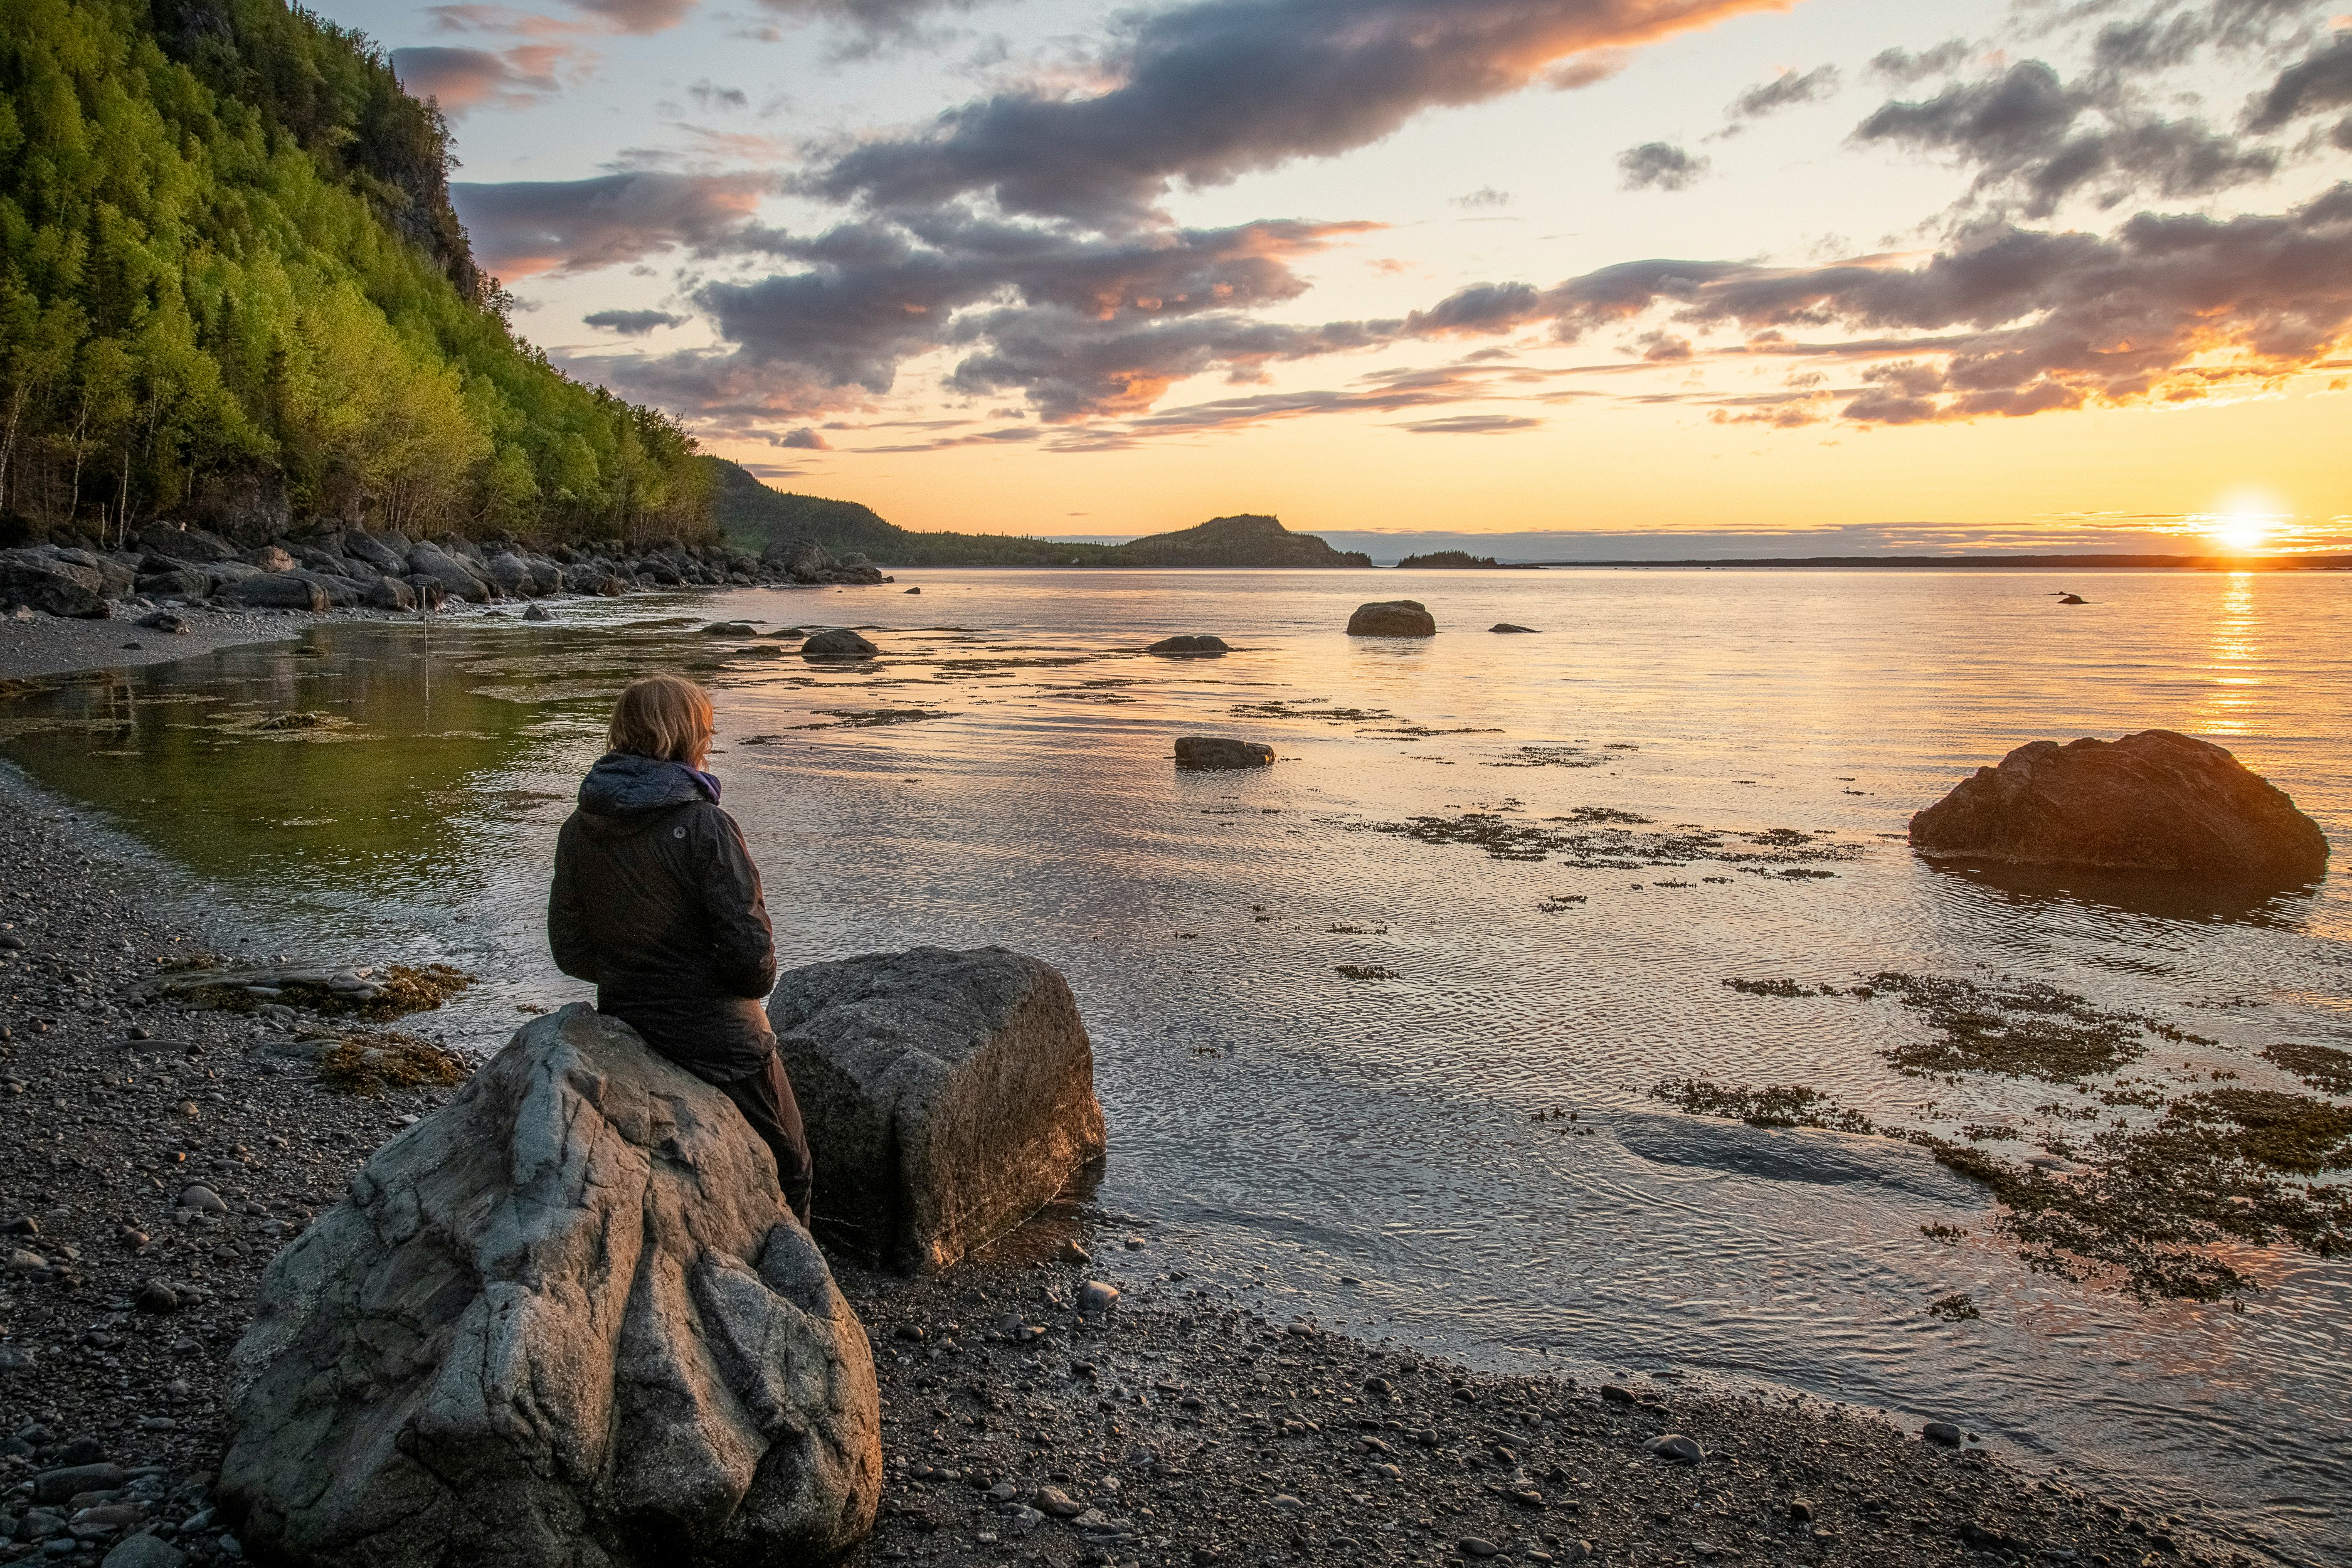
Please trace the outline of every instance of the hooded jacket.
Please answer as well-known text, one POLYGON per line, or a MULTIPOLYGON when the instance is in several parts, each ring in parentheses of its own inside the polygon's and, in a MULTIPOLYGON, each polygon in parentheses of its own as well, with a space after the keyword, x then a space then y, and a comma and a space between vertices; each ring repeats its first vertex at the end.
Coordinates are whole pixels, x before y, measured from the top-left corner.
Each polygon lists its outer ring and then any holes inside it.
POLYGON ((708 1081, 725 1084, 763 1069, 775 1047, 761 1004, 777 979, 774 946, 756 868, 736 822, 716 804, 713 782, 678 763, 614 752, 598 760, 581 784, 577 808, 560 829, 548 914, 548 941, 563 973, 596 984, 598 1010, 632 1025, 656 1050, 708 1081))

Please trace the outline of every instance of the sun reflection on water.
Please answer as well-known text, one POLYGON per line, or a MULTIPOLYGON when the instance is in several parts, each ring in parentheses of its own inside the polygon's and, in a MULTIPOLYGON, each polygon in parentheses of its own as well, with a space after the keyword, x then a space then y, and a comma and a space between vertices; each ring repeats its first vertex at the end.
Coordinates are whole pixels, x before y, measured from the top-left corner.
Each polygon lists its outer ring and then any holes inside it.
POLYGON ((2207 674, 2213 689, 2200 705, 2200 731, 2213 736, 2248 734, 2248 717, 2257 688, 2263 684, 2257 667, 2261 659, 2260 623, 2254 602, 2255 573, 2239 572, 2229 574, 2210 634, 2207 674))

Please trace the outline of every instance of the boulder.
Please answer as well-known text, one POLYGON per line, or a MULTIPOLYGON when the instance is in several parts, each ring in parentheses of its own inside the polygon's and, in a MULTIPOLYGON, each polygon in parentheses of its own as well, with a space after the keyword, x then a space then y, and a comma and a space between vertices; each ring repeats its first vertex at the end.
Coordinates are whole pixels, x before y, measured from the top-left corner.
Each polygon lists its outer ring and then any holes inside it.
POLYGON ((142 551, 177 562, 204 564, 235 558, 237 551, 226 540, 203 529, 176 527, 158 521, 141 530, 131 540, 142 551))
POLYGON ((188 635, 192 629, 191 624, 183 616, 171 611, 159 609, 139 618, 136 624, 141 627, 171 635, 188 635))
POLYGON ((281 574, 293 569, 297 563, 295 557, 286 550, 273 544, 259 547, 247 552, 245 558, 248 563, 264 573, 281 574))
POLYGON ((877 1390, 866 1335, 779 1192, 772 1155, 724 1094, 650 1052, 627 1026, 576 1004, 526 1026, 452 1100, 374 1153, 341 1202, 271 1262, 260 1283, 253 1322, 231 1357, 235 1400, 217 1495, 247 1554, 261 1562, 376 1568, 443 1562, 497 1568, 672 1568, 822 1561, 870 1529, 881 1480, 877 1390))
POLYGON ((110 615, 102 574, 35 547, 0 551, 0 609, 27 607, 55 616, 85 618, 104 618, 110 615))
POLYGON ((134 590, 138 557, 131 555, 118 556, 73 547, 49 546, 44 550, 52 559, 75 565, 99 574, 100 592, 110 597, 126 596, 134 590))
POLYGON ((136 579, 135 589, 139 595, 152 599, 200 600, 210 595, 214 583, 206 572, 192 566, 180 566, 143 574, 136 579))
POLYGON ((353 528, 342 531, 341 542, 343 553, 383 574, 404 577, 409 570, 406 555, 362 530, 353 528))
POLYGON ((1994 767, 1981 767, 1937 803, 1912 817, 1909 840, 1924 854, 2005 863, 2196 874, 2230 882, 2295 886, 2325 875, 2329 847, 2321 830, 2291 799, 2219 746, 2168 731, 2149 730, 2108 742, 2086 737, 2063 745, 2045 740, 2019 747, 1994 767))
POLYGON ((1490 633, 1498 634, 1535 634, 1538 629, 1510 623, 1498 623, 1490 627, 1490 633))
POLYGON ((507 596, 527 598, 540 596, 542 593, 536 570, 529 559, 510 552, 502 552, 488 556, 486 570, 488 575, 507 596))
POLYGON ((221 586, 215 596, 223 603, 244 607, 323 611, 331 605, 329 593, 314 576, 289 572, 261 573, 221 586))
POLYGON ((447 596, 471 603, 485 603, 493 595, 488 578, 478 574, 467 563, 431 542, 420 542, 411 546, 406 559, 410 576, 428 578, 439 584, 447 596))
POLYGON ((1410 599, 1363 604, 1352 614, 1347 626, 1347 635, 1366 637, 1420 637, 1434 636, 1436 628, 1433 618, 1423 604, 1410 599))
POLYGON ((805 658, 863 658, 875 657, 878 651, 875 645, 854 630, 841 628, 819 633, 808 638, 800 651, 805 658))
POLYGON ((1213 635, 1172 636, 1149 646, 1146 651, 1156 654, 1175 655, 1218 655, 1230 651, 1228 645, 1213 635))
POLYGON ((390 575, 378 575, 364 584, 362 602, 371 608, 393 611, 408 611, 416 608, 417 597, 415 590, 400 577, 390 575))
POLYGON ((757 635, 754 627, 749 623, 740 621, 725 621, 708 624, 701 628, 702 635, 740 637, 750 637, 757 635))
POLYGON ((1178 767, 1192 769, 1232 769, 1270 766, 1276 758, 1271 745, 1220 737, 1187 736, 1175 741, 1175 755, 1178 767))
POLYGON ((808 966, 782 975, 767 1010, 802 1110, 814 1159, 816 1214, 894 1265, 924 1272, 942 1269, 1031 1215, 1105 1151, 1104 1118, 1094 1090, 1091 1044, 1066 982, 1051 964, 997 946, 961 952, 929 947, 808 966))

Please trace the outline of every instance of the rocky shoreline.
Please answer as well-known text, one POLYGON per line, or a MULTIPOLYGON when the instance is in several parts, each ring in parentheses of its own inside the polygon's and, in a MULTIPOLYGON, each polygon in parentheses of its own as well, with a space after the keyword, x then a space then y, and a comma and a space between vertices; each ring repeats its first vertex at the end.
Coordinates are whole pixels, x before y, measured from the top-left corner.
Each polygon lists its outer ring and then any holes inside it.
MULTIPOLYGON (((1872 1415, 1790 1396, 1587 1387, 1564 1379, 1486 1375, 1408 1351, 1262 1320, 1155 1258, 1150 1226, 1085 1209, 1046 1219, 982 1260, 920 1282, 838 1263, 839 1281, 873 1336, 881 1382, 887 1479, 877 1532, 846 1561, 1076 1563, 1423 1563, 1482 1559, 1658 1564, 1761 1559, 1807 1563, 2222 1563, 2246 1559, 2010 1465, 1953 1429, 1942 1444, 1872 1415), (1103 1276, 1135 1281, 1118 1305, 1080 1314, 1103 1276)), ((203 952, 259 957, 188 913, 167 872, 21 781, 0 774, 0 1560, 126 1565, 235 1561, 244 1550, 210 1515, 226 1404, 226 1367, 262 1268, 278 1247, 334 1200, 370 1151, 450 1093, 435 1086, 343 1095, 320 1083, 291 1010, 193 1011, 152 994, 157 975, 203 952)))

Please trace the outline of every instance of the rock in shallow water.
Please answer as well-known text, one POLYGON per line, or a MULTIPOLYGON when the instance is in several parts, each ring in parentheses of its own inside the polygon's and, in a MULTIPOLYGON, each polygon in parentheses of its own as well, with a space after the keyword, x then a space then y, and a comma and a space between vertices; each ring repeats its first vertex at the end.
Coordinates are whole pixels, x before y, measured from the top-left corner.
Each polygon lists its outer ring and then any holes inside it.
POLYGON ((864 658, 875 657, 878 650, 875 645, 856 632, 844 628, 819 633, 808 638, 800 651, 806 658, 864 658))
POLYGON ((1435 636, 1435 620, 1421 602, 1406 600, 1362 604, 1352 615, 1347 627, 1348 636, 1416 637, 1435 636))
POLYGON ((1229 645, 1214 635, 1181 635, 1162 639, 1148 647, 1146 652, 1157 654, 1207 655, 1223 654, 1230 651, 1229 645))
POLYGON ((1925 854, 2017 864, 2197 874, 2221 880, 2284 884, 2315 880, 2326 872, 2328 846, 2320 829, 2291 799, 2216 745, 2168 731, 2149 730, 2108 742, 2087 737, 2063 745, 2044 740, 2011 751, 1997 767, 1984 767, 1911 820, 1910 842, 1925 854))
POLYGON ((1189 769, 1223 770, 1270 766, 1276 758, 1271 745, 1220 737, 1181 736, 1174 743, 1177 766, 1189 769))
POLYGON ((808 966, 784 974, 769 1001, 768 1015, 803 1111, 814 1163, 816 1212, 898 1266, 926 1271, 944 1268, 1032 1215, 1106 1148, 1102 1112, 1094 1090, 1091 1044, 1066 983, 1053 966, 998 946, 962 952, 927 947, 808 966))
POLYGON ((352 1181, 349 1196, 272 1262, 233 1365, 238 1386, 219 1491, 244 1542, 263 1560, 345 1567, 453 1561, 516 1568, 692 1564, 822 1558, 870 1529, 879 1492, 878 1399, 868 1343, 817 1249, 783 1205, 768 1151, 722 1093, 652 1054, 626 1026, 577 1005, 530 1024, 447 1105, 382 1149, 352 1181))

